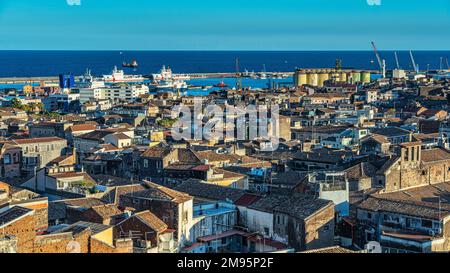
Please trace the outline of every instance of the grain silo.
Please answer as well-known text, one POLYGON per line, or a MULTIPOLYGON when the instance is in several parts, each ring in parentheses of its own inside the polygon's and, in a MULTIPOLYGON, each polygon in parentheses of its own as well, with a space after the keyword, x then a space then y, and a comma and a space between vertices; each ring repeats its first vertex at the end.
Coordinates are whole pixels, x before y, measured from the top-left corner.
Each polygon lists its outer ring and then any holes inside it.
POLYGON ((318 85, 319 87, 323 87, 324 86, 324 82, 328 80, 329 80, 329 75, 327 71, 325 70, 320 70, 318 76, 318 85))
POLYGON ((371 73, 367 71, 363 71, 361 74, 361 79, 362 77, 361 81, 364 83, 370 83, 371 81, 371 73))
POLYGON ((318 75, 315 70, 314 70, 307 72, 307 81, 309 85, 314 86, 318 86, 318 75))
POLYGON ((347 72, 343 71, 341 71, 340 74, 340 81, 343 82, 347 82, 347 72))
POLYGON ((357 71, 352 71, 351 74, 351 83, 355 84, 356 83, 361 82, 361 73, 357 71))
POLYGON ((307 76, 306 71, 302 69, 303 70, 297 70, 295 73, 294 78, 295 82, 295 86, 302 86, 308 83, 307 80, 307 76))

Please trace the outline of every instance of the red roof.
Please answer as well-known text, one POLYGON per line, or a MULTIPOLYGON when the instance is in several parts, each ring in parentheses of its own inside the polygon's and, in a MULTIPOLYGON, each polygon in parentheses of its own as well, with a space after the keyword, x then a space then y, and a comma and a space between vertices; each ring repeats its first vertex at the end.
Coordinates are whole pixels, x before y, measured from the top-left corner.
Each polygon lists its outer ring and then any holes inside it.
POLYGON ((202 242, 206 242, 219 239, 226 237, 237 235, 241 235, 244 236, 248 233, 242 231, 236 230, 230 230, 220 234, 207 236, 201 237, 198 238, 198 241, 202 242))
POLYGON ((93 131, 97 129, 97 126, 93 124, 77 124, 72 126, 71 125, 70 129, 72 132, 77 131, 89 131, 89 130, 93 131))
POLYGON ((15 139, 14 142, 20 145, 21 144, 29 144, 38 143, 53 142, 60 141, 64 141, 66 140, 61 138, 55 137, 42 137, 44 138, 39 138, 21 139, 15 139))
POLYGON ((210 165, 200 165, 195 167, 194 167, 190 170, 201 171, 208 171, 210 169, 210 165))
POLYGON ((258 195, 250 194, 247 193, 234 202, 234 205, 239 206, 249 206, 256 202, 257 201, 262 197, 258 195))
POLYGON ((195 243, 191 245, 192 246, 186 247, 184 249, 184 251, 190 251, 198 247, 204 245, 201 243, 195 243))
POLYGON ((265 238, 261 236, 253 236, 248 238, 247 239, 247 240, 252 242, 259 243, 278 249, 276 250, 286 249, 288 246, 285 244, 278 241, 273 240, 268 238, 265 238))

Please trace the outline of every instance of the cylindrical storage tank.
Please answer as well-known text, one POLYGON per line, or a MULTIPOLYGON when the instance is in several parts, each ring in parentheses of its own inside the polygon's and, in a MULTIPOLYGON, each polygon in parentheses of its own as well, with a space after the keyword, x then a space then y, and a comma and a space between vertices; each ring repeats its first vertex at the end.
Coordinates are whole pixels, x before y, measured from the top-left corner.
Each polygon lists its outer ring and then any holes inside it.
POLYGON ((331 79, 335 81, 340 81, 340 75, 336 70, 332 70, 334 71, 331 73, 331 79))
POLYGON ((361 82, 361 73, 357 71, 352 71, 351 75, 352 79, 352 83, 356 83, 361 82))
POLYGON ((297 69, 294 73, 293 78, 294 86, 299 86, 298 81, 299 72, 297 69))
POLYGON ((323 70, 319 72, 318 79, 318 85, 319 87, 323 87, 324 86, 324 82, 328 80, 329 80, 329 74, 325 71, 327 70, 323 70))
POLYGON ((314 86, 318 86, 318 74, 314 72, 311 72, 307 74, 307 80, 309 85, 314 86))
POLYGON ((367 71, 363 71, 361 74, 361 79, 362 77, 361 81, 364 83, 370 83, 371 81, 371 73, 367 71))
POLYGON ((297 80, 298 80, 298 85, 296 86, 302 86, 307 84, 308 83, 307 80, 307 75, 305 70, 303 70, 299 72, 297 80))
POLYGON ((343 82, 347 82, 347 73, 343 71, 341 71, 340 76, 340 81, 343 82))

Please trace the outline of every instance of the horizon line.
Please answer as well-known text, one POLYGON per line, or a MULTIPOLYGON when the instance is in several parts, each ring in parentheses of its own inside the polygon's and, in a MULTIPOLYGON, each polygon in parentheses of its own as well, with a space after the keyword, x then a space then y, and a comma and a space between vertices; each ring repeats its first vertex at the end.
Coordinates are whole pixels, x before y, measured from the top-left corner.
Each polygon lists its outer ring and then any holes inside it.
MULTIPOLYGON (((201 52, 322 52, 327 51, 329 52, 334 51, 341 52, 354 51, 369 52, 373 52, 373 49, 282 49, 278 50, 274 49, 0 49, 0 51, 117 51, 121 52, 132 51, 160 51, 172 52, 176 51, 201 52)), ((395 51, 399 52, 404 51, 450 51, 450 49, 377 49, 381 52, 386 51, 395 51)))

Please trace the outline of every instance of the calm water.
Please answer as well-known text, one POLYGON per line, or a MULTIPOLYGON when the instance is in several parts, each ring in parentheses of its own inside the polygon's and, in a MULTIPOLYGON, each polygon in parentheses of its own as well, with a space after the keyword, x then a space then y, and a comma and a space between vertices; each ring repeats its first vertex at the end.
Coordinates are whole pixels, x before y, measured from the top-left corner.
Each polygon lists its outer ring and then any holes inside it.
MULTIPOLYGON (((297 67, 313 68, 328 67, 334 67, 336 59, 342 59, 344 67, 360 69, 379 69, 373 51, 239 51, 108 51, 0 51, 0 77, 43 76, 54 76, 60 73, 72 73, 76 75, 82 75, 87 68, 91 68, 93 74, 98 75, 110 73, 114 65, 121 66, 122 62, 136 59, 140 66, 137 70, 126 69, 126 74, 149 74, 157 72, 163 64, 171 66, 175 73, 235 72, 235 59, 240 58, 240 70, 262 71, 264 64, 267 71, 292 71, 297 67)), ((415 51, 414 56, 421 69, 426 69, 428 64, 431 69, 438 69, 440 65, 440 57, 443 57, 443 67, 447 67, 445 60, 450 58, 450 51, 415 51)), ((412 68, 408 51, 399 51, 398 54, 401 67, 407 69, 412 68)), ((380 53, 387 63, 388 68, 395 68, 395 60, 393 51, 382 51, 380 53)))

